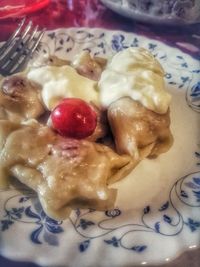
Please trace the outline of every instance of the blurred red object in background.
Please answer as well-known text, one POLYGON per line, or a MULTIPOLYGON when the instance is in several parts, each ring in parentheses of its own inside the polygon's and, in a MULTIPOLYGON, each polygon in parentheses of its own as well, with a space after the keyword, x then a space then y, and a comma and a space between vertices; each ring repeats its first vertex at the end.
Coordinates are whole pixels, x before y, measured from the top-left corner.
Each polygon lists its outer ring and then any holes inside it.
POLYGON ((0 19, 7 19, 15 17, 20 17, 25 15, 31 12, 33 12, 45 7, 48 3, 49 5, 50 0, 17 0, 19 1, 13 0, 1 0, 0 3, 0 19))
MULTIPOLYGON (((176 26, 171 27, 160 25, 153 25, 148 23, 144 23, 128 19, 112 11, 104 6, 100 0, 37 0, 44 3, 44 8, 39 7, 35 13, 36 8, 30 9, 29 13, 26 13, 27 20, 31 20, 34 25, 39 25, 40 28, 45 28, 48 30, 52 30, 60 28, 80 27, 99 28, 114 30, 120 30, 146 36, 152 39, 156 39, 178 48, 200 60, 199 47, 200 49, 200 23, 195 25, 185 25, 184 27, 176 26), (48 1, 50 5, 47 5, 48 1)), ((0 42, 8 39, 15 30, 18 23, 20 23, 21 19, 24 15, 24 13, 20 13, 21 15, 11 17, 8 19, 0 19, 0 42)), ((11 1, 18 5, 22 0, 0 0, 0 6, 11 1)), ((25 0, 32 4, 33 4, 35 0, 25 0)))

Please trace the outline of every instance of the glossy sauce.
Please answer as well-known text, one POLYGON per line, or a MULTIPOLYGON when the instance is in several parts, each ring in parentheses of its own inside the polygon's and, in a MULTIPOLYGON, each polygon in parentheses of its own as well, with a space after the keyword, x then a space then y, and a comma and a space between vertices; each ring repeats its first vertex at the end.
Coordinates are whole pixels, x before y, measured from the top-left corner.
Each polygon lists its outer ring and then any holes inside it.
POLYGON ((38 68, 32 69, 28 72, 27 77, 31 80, 39 84, 43 87, 42 92, 42 98, 45 105, 50 111, 64 98, 71 97, 80 98, 88 102, 92 102, 98 105, 99 99, 98 101, 99 96, 96 87, 96 82, 92 80, 78 74, 75 69, 70 66, 46 66, 38 68))
POLYGON ((129 96, 134 100, 138 101, 145 107, 157 113, 163 114, 167 112, 171 99, 170 94, 165 91, 164 72, 159 62, 146 50, 142 48, 137 49, 135 48, 129 48, 120 52, 113 56, 108 63, 106 67, 101 76, 99 83, 98 83, 100 91, 100 101, 103 106, 107 108, 111 103, 123 97, 129 96))

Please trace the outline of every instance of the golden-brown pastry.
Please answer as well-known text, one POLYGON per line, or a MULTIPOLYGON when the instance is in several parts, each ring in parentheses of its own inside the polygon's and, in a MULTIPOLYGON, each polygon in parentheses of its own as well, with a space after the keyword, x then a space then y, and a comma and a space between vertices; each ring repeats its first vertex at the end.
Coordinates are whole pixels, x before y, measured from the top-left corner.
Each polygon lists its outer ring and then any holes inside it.
MULTIPOLYGON (((171 97, 165 90, 164 77, 164 72, 161 66, 151 54, 143 49, 130 48, 117 54, 108 61, 104 59, 92 56, 86 51, 76 57, 72 62, 52 57, 46 60, 46 64, 39 67, 30 67, 26 73, 11 76, 2 80, 0 86, 0 188, 7 188, 11 182, 10 177, 14 177, 37 193, 43 208, 49 216, 58 219, 65 219, 73 208, 90 208, 101 210, 113 208, 118 190, 109 188, 109 185, 123 178, 132 171, 139 162, 146 157, 155 157, 165 152, 172 146, 173 140, 170 130, 169 106, 171 97), (89 103, 96 112, 95 122, 96 128, 92 134, 86 138, 80 140, 64 137, 57 133, 58 129, 52 124, 54 109, 65 98, 79 98, 89 103), (49 117, 47 124, 45 117, 49 117)), ((61 125, 65 125, 66 120, 61 120, 61 125)), ((72 118, 76 112, 72 111, 72 118)))
POLYGON ((170 124, 169 110, 164 114, 159 114, 152 111, 146 108, 138 102, 128 97, 124 97, 116 101, 109 106, 108 111, 108 118, 109 122, 114 138, 117 151, 120 154, 127 154, 132 156, 134 160, 142 159, 147 156, 157 156, 162 153, 166 152, 171 146, 173 142, 173 139, 169 128, 170 124))
POLYGON ((72 63, 72 64, 80 75, 84 76, 92 80, 98 81, 100 78, 102 72, 106 64, 107 60, 103 58, 97 57, 92 57, 88 51, 85 51, 75 57, 72 63))
POLYGON ((45 110, 41 100, 40 93, 41 88, 37 85, 29 80, 21 74, 22 75, 15 75, 5 78, 1 81, 0 88, 0 119, 7 119, 14 122, 20 122, 26 119, 36 118, 43 114, 45 110))
POLYGON ((107 184, 117 176, 117 179, 124 176, 123 170, 126 172, 131 163, 131 158, 127 155, 119 155, 106 146, 85 140, 80 140, 64 138, 54 132, 46 126, 35 123, 28 125, 23 125, 15 131, 13 123, 10 122, 10 127, 14 130, 7 136, 0 154, 0 187, 5 189, 9 182, 9 176, 14 176, 21 182, 36 191, 44 209, 50 216, 60 219, 66 218, 72 208, 94 208, 100 210, 104 210, 114 206, 116 195, 116 190, 108 188, 107 184))

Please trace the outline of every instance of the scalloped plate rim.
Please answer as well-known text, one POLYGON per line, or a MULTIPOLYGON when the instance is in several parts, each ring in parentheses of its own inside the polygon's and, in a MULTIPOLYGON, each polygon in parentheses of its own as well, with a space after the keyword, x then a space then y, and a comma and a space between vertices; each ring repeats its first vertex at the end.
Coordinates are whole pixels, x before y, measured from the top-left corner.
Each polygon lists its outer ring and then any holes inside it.
MULTIPOLYGON (((107 30, 100 28, 90 28, 84 27, 78 28, 72 27, 72 28, 65 29, 67 28, 61 28, 54 30, 48 31, 46 32, 47 34, 52 33, 56 33, 64 30, 65 31, 76 31, 79 29, 91 32, 96 31, 109 32, 114 34, 117 33, 122 33, 125 35, 130 35, 131 33, 132 32, 127 32, 116 30, 107 30)), ((176 251, 173 256, 175 256, 169 259, 172 260, 176 258, 184 252, 188 250, 188 247, 184 247, 186 248, 179 251, 176 251)), ((157 43, 163 44, 163 43, 159 40, 154 39, 145 37, 145 36, 137 34, 134 34, 134 35, 151 41, 155 41, 157 43)), ((165 46, 170 47, 170 49, 176 49, 173 51, 178 51, 182 54, 184 55, 184 54, 188 56, 186 57, 190 57, 189 55, 181 51, 177 48, 175 48, 167 44, 164 44, 165 46)), ((45 266, 43 262, 40 260, 35 261, 31 260, 34 262, 38 264, 42 264, 45 266)), ((153 263, 157 265, 161 264, 161 262, 153 262, 153 263)), ((10 259, 16 260, 16 258, 9 256, 10 259)), ((6 253, 4 254, 6 258, 8 254, 6 253)), ((152 264, 152 262, 148 262, 146 263, 148 264, 152 264)), ((17 260, 21 261, 21 259, 19 257, 17 260)), ((190 58, 193 60, 195 60, 191 58, 193 57, 190 58)), ((163 260, 162 263, 164 262, 163 260)), ((199 245, 200 247, 200 244, 199 245)))

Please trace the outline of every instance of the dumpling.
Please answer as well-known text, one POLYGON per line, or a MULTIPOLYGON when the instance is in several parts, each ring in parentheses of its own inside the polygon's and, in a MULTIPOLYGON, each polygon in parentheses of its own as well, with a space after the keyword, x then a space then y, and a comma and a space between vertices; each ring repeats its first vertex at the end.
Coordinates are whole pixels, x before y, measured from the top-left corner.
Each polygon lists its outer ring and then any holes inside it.
POLYGON ((44 209, 48 215, 58 219, 63 219, 67 217, 72 208, 94 208, 100 210, 104 210, 114 206, 116 195, 116 189, 108 189, 108 183, 112 180, 118 179, 123 176, 129 171, 132 164, 130 156, 126 155, 119 155, 106 146, 84 140, 71 139, 62 137, 56 134, 48 127, 36 123, 32 125, 25 125, 9 134, 5 142, 0 155, 0 185, 5 188, 9 182, 9 176, 14 176, 21 182, 36 191, 44 209), (18 141, 23 139, 23 143, 18 141))
POLYGON ((14 122, 20 122, 26 119, 36 118, 45 112, 45 110, 42 104, 40 96, 40 88, 34 83, 25 78, 23 75, 14 75, 3 79, 0 85, 0 119, 7 119, 14 122))
POLYGON ((99 57, 92 57, 88 51, 83 51, 83 52, 77 55, 72 62, 72 66, 76 69, 79 74, 88 78, 92 80, 98 81, 107 62, 107 60, 103 58, 99 57))
POLYGON ((13 123, 7 120, 0 120, 0 151, 2 150, 5 144, 7 137, 10 133, 18 128, 19 128, 19 124, 13 123))
POLYGON ((127 154, 132 156, 136 160, 141 159, 147 156, 157 156, 162 153, 166 152, 171 146, 173 142, 173 139, 169 128, 170 124, 169 109, 166 114, 159 114, 152 111, 146 108, 138 102, 128 97, 124 97, 114 102, 109 106, 108 111, 108 119, 114 138, 117 151, 120 154, 127 154))

